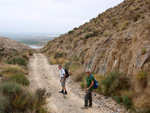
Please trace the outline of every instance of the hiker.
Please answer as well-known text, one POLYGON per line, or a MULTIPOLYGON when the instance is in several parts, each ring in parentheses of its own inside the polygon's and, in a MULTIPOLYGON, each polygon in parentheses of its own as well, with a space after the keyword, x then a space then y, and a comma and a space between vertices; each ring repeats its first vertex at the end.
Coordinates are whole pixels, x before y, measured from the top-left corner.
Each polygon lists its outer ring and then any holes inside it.
POLYGON ((86 79, 85 92, 86 93, 85 98, 85 103, 84 107, 81 108, 83 109, 87 109, 89 106, 91 108, 92 106, 92 91, 94 88, 93 89, 94 82, 94 78, 91 74, 91 70, 89 69, 86 70, 87 75, 86 79), (89 105, 88 104, 89 101, 89 105))
POLYGON ((57 66, 59 67, 60 73, 60 80, 62 88, 62 89, 63 90, 58 93, 67 94, 67 91, 65 85, 66 79, 66 75, 65 71, 62 67, 61 65, 57 66))

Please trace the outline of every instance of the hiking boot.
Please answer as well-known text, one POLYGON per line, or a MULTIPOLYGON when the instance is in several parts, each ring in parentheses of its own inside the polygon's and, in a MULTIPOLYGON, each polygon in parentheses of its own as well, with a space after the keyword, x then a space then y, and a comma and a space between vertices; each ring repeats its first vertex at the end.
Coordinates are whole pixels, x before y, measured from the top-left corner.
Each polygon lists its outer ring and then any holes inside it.
POLYGON ((63 89, 62 91, 58 92, 60 93, 64 93, 63 89))
POLYGON ((82 109, 88 109, 88 107, 86 106, 82 107, 80 108, 82 109))
POLYGON ((67 94, 67 91, 66 91, 64 92, 63 93, 63 94, 67 94))

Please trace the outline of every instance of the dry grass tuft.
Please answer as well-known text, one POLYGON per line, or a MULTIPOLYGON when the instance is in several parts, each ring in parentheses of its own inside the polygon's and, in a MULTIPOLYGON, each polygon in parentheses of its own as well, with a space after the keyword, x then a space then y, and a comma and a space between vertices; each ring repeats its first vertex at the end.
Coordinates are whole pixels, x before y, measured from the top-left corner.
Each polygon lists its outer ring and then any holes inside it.
POLYGON ((26 73, 26 71, 19 66, 17 65, 9 65, 11 66, 6 66, 2 71, 1 75, 4 77, 9 77, 14 74, 19 73, 26 73))
POLYGON ((85 74, 85 69, 84 68, 80 68, 76 70, 73 75, 73 80, 74 78, 75 82, 83 81, 83 77, 84 79, 86 72, 85 74))
POLYGON ((133 101, 134 106, 138 109, 142 109, 144 111, 150 110, 150 94, 146 93, 143 93, 142 95, 137 98, 136 97, 133 101))
POLYGON ((147 86, 147 79, 148 73, 146 71, 142 70, 140 70, 136 75, 135 73, 135 78, 138 82, 140 86, 144 88, 145 87, 147 86))

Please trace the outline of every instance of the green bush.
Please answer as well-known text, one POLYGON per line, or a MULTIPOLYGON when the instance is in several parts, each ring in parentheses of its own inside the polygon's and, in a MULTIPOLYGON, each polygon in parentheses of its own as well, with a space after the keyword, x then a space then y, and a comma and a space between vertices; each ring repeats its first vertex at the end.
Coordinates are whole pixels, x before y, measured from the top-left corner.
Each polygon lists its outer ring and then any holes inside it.
POLYGON ((94 30, 93 32, 86 35, 85 38, 87 39, 91 37, 98 36, 99 31, 98 30, 94 30))
POLYGON ((131 101, 127 96, 123 96, 122 98, 123 104, 127 107, 125 108, 129 108, 130 104, 131 106, 131 101))
POLYGON ((30 86, 30 83, 26 76, 22 73, 16 73, 18 74, 14 74, 9 77, 10 79, 11 80, 20 84, 28 86, 29 84, 30 86))
POLYGON ((2 83, 1 88, 2 93, 4 96, 4 94, 9 98, 4 97, 0 95, 0 113, 4 113, 9 112, 7 113, 16 112, 23 113, 28 111, 38 113, 47 113, 46 108, 45 110, 44 106, 46 103, 46 96, 45 94, 46 90, 44 89, 37 89, 35 93, 33 94, 32 94, 21 89, 21 86, 19 89, 19 85, 16 83, 12 83, 13 82, 9 83, 2 83))
POLYGON ((115 72, 114 73, 110 73, 110 75, 106 77, 102 80, 102 83, 104 91, 103 93, 105 94, 106 93, 107 94, 109 90, 109 89, 111 86, 114 80, 120 76, 120 74, 115 72))
POLYGON ((65 52, 56 52, 54 58, 57 59, 63 57, 67 55, 65 52))
POLYGON ((92 35, 94 34, 90 33, 86 35, 85 38, 87 39, 94 36, 92 35))
POLYGON ((11 64, 17 64, 25 66, 27 65, 27 63, 25 59, 21 57, 13 57, 15 58, 11 58, 6 61, 6 63, 11 64))
POLYGON ((129 81, 127 77, 120 74, 121 73, 116 72, 112 72, 111 74, 110 72, 110 75, 103 78, 102 83, 102 91, 104 95, 111 95, 115 93, 120 90, 125 89, 127 89, 129 86, 129 81))
POLYGON ((1 94, 0 95, 0 113, 4 113, 10 108, 10 104, 9 99, 1 94))
POLYGON ((141 52, 142 56, 144 54, 146 54, 147 50, 146 49, 142 49, 141 52))
POLYGON ((121 103, 121 98, 120 97, 116 95, 116 96, 111 97, 118 103, 121 103))
POLYGON ((15 95, 18 94, 22 93, 22 89, 20 85, 14 82, 5 82, 0 84, 2 85, 0 86, 2 94, 10 96, 10 97, 15 95))
POLYGON ((72 30, 67 33, 70 34, 74 33, 74 31, 72 30))

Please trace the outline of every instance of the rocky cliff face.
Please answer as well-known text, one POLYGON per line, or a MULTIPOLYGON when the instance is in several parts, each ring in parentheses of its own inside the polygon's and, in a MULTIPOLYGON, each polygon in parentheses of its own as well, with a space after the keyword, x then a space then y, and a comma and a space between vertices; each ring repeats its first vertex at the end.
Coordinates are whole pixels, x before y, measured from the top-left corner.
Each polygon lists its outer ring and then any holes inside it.
POLYGON ((33 50, 31 48, 24 44, 19 43, 11 40, 7 38, 1 37, 0 38, 0 60, 1 60, 6 57, 11 55, 11 53, 13 53, 17 51, 33 50))
POLYGON ((56 52, 66 52, 66 59, 77 58, 82 66, 86 67, 90 67, 94 73, 105 74, 114 70, 117 70, 130 76, 136 74, 140 69, 150 72, 150 0, 125 0, 124 2, 115 7, 110 9, 94 18, 89 22, 82 25, 78 28, 75 28, 67 33, 51 41, 41 50, 51 58, 56 52))

